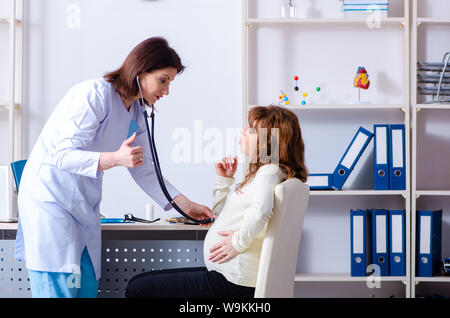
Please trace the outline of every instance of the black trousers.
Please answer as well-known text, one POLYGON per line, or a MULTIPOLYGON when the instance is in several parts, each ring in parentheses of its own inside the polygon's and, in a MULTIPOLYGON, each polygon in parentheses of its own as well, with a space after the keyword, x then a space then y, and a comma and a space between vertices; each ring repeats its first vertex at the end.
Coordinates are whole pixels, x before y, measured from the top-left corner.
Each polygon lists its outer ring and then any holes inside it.
POLYGON ((209 271, 204 267, 197 267, 193 268, 187 268, 171 269, 147 272, 135 276, 129 282, 126 291, 126 298, 236 298, 253 298, 254 294, 255 288, 237 285, 230 282, 221 274, 215 271, 209 271))

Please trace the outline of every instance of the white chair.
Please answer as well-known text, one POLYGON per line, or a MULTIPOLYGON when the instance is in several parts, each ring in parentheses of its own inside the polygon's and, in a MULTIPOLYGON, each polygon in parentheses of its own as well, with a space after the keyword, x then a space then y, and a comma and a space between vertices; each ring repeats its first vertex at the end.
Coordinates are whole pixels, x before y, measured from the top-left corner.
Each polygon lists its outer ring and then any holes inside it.
POLYGON ((268 224, 264 240, 262 246, 261 256, 258 271, 255 292, 255 298, 293 298, 294 284, 299 249, 304 217, 306 213, 309 196, 309 186, 305 184, 296 178, 291 178, 283 182, 275 187, 275 191, 274 210, 273 215, 268 224))

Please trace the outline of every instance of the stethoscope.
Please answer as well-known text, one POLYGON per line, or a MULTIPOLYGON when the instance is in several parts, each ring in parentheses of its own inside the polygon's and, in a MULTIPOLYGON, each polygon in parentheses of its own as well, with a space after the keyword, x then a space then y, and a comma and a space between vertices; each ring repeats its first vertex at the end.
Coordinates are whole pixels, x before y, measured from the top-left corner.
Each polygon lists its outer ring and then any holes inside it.
POLYGON ((173 199, 170 195, 165 185, 164 178, 163 178, 156 149, 154 138, 154 105, 152 104, 149 105, 143 97, 140 85, 139 76, 137 76, 136 79, 139 91, 140 96, 139 101, 140 106, 144 106, 143 116, 144 114, 144 121, 146 125, 147 133, 152 157, 155 170, 158 180, 161 189, 169 203, 183 216, 193 222, 200 224, 207 224, 213 222, 212 218, 202 220, 198 220, 188 215, 175 203, 173 199), (148 114, 145 106, 151 107, 151 112, 150 116, 148 114), (151 133, 149 126, 147 118, 149 117, 151 118, 151 133))

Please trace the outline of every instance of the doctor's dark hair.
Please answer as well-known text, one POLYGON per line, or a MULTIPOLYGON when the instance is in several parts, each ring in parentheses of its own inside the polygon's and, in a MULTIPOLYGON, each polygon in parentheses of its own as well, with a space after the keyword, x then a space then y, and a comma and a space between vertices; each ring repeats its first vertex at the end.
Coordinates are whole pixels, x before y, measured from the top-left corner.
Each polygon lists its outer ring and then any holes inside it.
POLYGON ((137 96, 139 92, 136 80, 136 77, 146 72, 150 72, 156 70, 171 67, 176 68, 178 74, 182 72, 185 67, 181 62, 180 58, 174 49, 169 46, 167 40, 161 37, 153 37, 145 40, 139 44, 130 52, 120 68, 115 71, 108 73, 104 75, 105 80, 113 85, 114 89, 118 92, 121 97, 129 99, 137 96))
POLYGON ((286 178, 280 181, 282 182, 295 177, 306 183, 308 172, 305 162, 305 148, 298 118, 295 113, 287 109, 277 106, 271 105, 266 107, 262 106, 252 107, 249 112, 248 117, 248 124, 250 129, 257 133, 257 142, 256 153, 250 155, 251 158, 246 175, 241 183, 237 184, 235 189, 236 193, 241 193, 243 187, 254 178, 259 168, 269 163, 265 154, 272 154, 278 150, 277 166, 286 174, 286 178), (277 138, 272 138, 272 131, 277 132, 277 138), (267 136, 262 135, 267 134, 267 136))

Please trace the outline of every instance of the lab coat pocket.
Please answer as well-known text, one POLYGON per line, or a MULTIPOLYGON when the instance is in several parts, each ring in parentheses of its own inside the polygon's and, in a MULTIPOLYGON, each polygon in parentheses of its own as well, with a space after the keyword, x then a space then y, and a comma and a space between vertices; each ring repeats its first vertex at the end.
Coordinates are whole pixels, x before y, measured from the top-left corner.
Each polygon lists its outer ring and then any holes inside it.
POLYGON ((36 200, 43 202, 49 202, 56 203, 62 206, 69 211, 72 207, 72 201, 76 185, 76 177, 71 173, 61 170, 50 164, 43 163, 40 166, 38 174, 39 176, 39 183, 32 187, 32 193, 36 200))
MULTIPOLYGON (((102 179, 103 173, 101 173, 98 178, 92 178, 81 176, 77 176, 77 184, 74 195, 73 200, 74 205, 74 209, 71 213, 76 213, 83 214, 83 216, 79 215, 79 218, 83 218, 85 213, 88 218, 92 217, 92 212, 98 213, 102 195, 102 179)), ((91 221, 85 220, 89 223, 91 221)))

